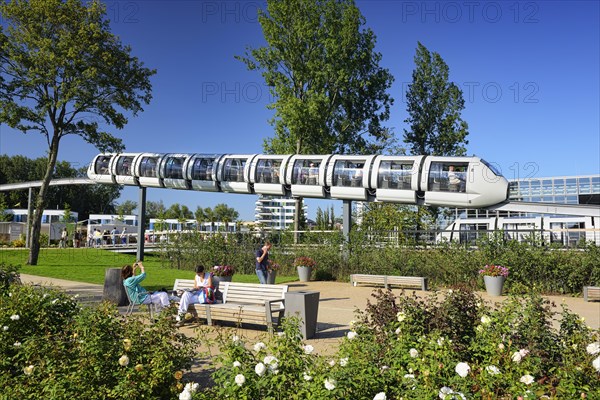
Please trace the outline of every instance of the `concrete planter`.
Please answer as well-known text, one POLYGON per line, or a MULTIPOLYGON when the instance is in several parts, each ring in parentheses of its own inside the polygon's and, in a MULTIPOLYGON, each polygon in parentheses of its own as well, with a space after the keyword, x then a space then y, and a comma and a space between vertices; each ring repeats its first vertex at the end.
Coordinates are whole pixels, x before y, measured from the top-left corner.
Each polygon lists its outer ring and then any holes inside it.
POLYGON ((302 266, 298 266, 297 268, 299 279, 302 282, 306 282, 310 281, 310 279, 312 271, 312 267, 302 266))
POLYGON ((275 284, 276 274, 277 276, 277 271, 267 271, 267 284, 275 284))
POLYGON ((506 279, 504 276, 484 276, 484 281, 488 295, 493 296, 501 296, 504 283, 506 279))

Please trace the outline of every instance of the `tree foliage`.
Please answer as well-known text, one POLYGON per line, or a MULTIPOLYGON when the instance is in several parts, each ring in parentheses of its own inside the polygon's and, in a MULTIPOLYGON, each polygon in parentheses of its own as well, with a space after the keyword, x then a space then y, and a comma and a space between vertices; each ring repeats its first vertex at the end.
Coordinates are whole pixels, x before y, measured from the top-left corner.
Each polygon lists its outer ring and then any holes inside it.
POLYGON ((128 121, 128 113, 134 116, 143 111, 142 104, 148 104, 151 98, 150 77, 156 72, 145 67, 118 38, 110 32, 109 22, 105 16, 105 6, 99 1, 65 0, 12 0, 0 3, 0 14, 7 28, 0 31, 0 122, 25 133, 32 131, 42 133, 48 144, 48 158, 41 187, 36 200, 36 217, 33 224, 31 249, 28 264, 37 264, 42 211, 47 200, 49 183, 53 176, 61 139, 68 135, 76 135, 103 151, 118 151, 123 149, 122 141, 105 130, 106 125, 122 129, 128 121))
MULTIPOLYGON (((119 197, 123 186, 115 185, 70 185, 66 186, 49 186, 46 202, 46 208, 52 209, 63 208, 65 203, 69 204, 72 210, 78 212, 79 220, 88 219, 90 213, 102 213, 111 214, 115 212, 115 200, 119 197)), ((14 156, 0 155, 0 184, 17 183, 42 180, 47 159, 43 158, 31 159, 21 155, 14 156)), ((6 208, 28 208, 28 190, 15 190, 8 192, 0 192, 0 202, 4 201, 6 208)), ((86 167, 76 169, 68 161, 57 161, 53 178, 86 177, 86 167)))
POLYGON ((251 70, 260 71, 275 100, 268 107, 276 112, 271 122, 275 129, 275 137, 265 139, 264 145, 265 151, 279 154, 294 153, 314 154, 329 153, 377 153, 389 145, 391 138, 390 131, 381 124, 389 118, 389 109, 393 101, 387 91, 394 79, 388 70, 380 67, 381 54, 374 50, 376 40, 374 32, 364 26, 365 20, 352 0, 300 0, 291 2, 283 0, 267 0, 267 11, 259 10, 259 19, 267 45, 263 47, 249 48, 245 57, 238 57, 251 70))
POLYGON ((411 128, 404 130, 404 140, 410 147, 411 154, 418 155, 459 156, 465 154, 468 134, 468 125, 461 117, 461 112, 464 108, 464 100, 462 96, 462 92, 457 85, 449 81, 449 68, 440 55, 435 52, 431 53, 426 47, 419 42, 415 57, 416 66, 412 75, 412 82, 408 87, 407 98, 407 109, 409 116, 405 121, 411 128))

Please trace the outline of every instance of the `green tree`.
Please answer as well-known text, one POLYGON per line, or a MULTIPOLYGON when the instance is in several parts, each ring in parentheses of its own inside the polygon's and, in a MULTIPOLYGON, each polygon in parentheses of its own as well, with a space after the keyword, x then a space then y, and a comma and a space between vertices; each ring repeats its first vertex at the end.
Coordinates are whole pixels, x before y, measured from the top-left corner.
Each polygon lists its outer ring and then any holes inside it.
POLYGON ((213 210, 218 220, 225 223, 225 228, 227 229, 228 224, 236 221, 239 217, 239 213, 233 208, 228 207, 225 203, 220 203, 215 206, 213 210))
MULTIPOLYGON (((260 10, 258 17, 267 46, 248 49, 245 56, 236 57, 244 62, 249 70, 260 70, 274 100, 268 107, 276 112, 270 122, 275 128, 275 137, 265 139, 264 148, 267 153, 325 154, 330 153, 378 153, 393 143, 391 131, 381 123, 389 118, 389 110, 393 100, 387 92, 394 79, 388 70, 380 67, 381 54, 375 51, 376 37, 372 30, 364 27, 365 19, 352 0, 268 0, 266 11, 260 10)), ((295 230, 300 230, 302 200, 296 201, 295 230)))
POLYGON ((162 200, 160 200, 156 202, 152 201, 147 201, 146 206, 146 217, 148 221, 151 218, 157 218, 162 215, 163 215, 163 217, 166 212, 166 208, 162 200))
POLYGON ((35 202, 36 216, 33 222, 31 245, 28 264, 37 265, 42 213, 55 167, 61 139, 68 135, 76 135, 103 151, 121 151, 124 147, 121 140, 102 129, 100 123, 122 129, 128 121, 128 113, 134 116, 143 111, 142 104, 148 104, 151 98, 150 77, 156 72, 147 68, 135 57, 131 56, 131 48, 121 43, 118 37, 111 33, 104 6, 100 1, 64 0, 12 0, 0 3, 0 15, 5 22, 6 30, 0 30, 0 122, 23 132, 38 131, 44 136, 48 144, 48 157, 41 186, 35 202))
POLYGON ((125 215, 132 215, 134 210, 137 209, 137 202, 131 200, 127 200, 122 203, 117 205, 116 206, 116 211, 119 216, 122 217, 125 215))
POLYGON ((466 153, 468 125, 461 117, 461 112, 464 108, 464 100, 461 91, 457 85, 449 81, 449 68, 440 55, 436 52, 432 53, 423 45, 419 41, 416 53, 415 60, 416 67, 412 75, 412 82, 409 86, 406 94, 408 117, 404 122, 410 125, 410 129, 404 129, 404 140, 410 147, 411 154, 418 155, 458 156, 466 153))
POLYGON ((194 218, 194 215, 188 207, 184 205, 180 205, 179 203, 173 203, 166 211, 166 218, 171 219, 185 220, 194 218))

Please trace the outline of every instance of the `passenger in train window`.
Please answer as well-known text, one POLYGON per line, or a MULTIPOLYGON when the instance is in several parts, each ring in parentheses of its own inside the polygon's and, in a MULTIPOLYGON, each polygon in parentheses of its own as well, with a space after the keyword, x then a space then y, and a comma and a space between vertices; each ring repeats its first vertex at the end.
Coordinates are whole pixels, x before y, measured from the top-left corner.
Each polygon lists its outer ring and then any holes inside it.
POLYGON ((455 165, 450 165, 448 168, 448 178, 449 190, 452 191, 465 192, 465 180, 462 172, 455 170, 455 165))

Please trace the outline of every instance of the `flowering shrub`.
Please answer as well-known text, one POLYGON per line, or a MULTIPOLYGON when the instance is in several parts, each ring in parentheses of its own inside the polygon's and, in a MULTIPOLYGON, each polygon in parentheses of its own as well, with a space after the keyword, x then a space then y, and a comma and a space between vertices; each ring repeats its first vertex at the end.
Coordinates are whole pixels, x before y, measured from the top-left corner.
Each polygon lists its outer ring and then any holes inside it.
POLYGON ((233 267, 228 265, 225 265, 221 266, 214 266, 213 271, 213 275, 218 276, 224 277, 229 276, 233 276, 233 275, 235 271, 233 267))
POLYGON ((293 264, 294 267, 302 266, 309 267, 315 267, 316 263, 312 258, 304 256, 301 256, 294 259, 293 264))
POLYGON ((483 269, 479 270, 479 274, 483 276, 500 276, 507 277, 509 272, 507 267, 505 267, 497 265, 485 265, 483 269))
POLYGON ((181 369, 189 367, 196 348, 196 341, 179 333, 171 321, 162 316, 155 324, 149 324, 145 313, 123 319, 114 306, 104 303, 96 307, 81 307, 73 297, 58 290, 13 284, 6 293, 0 293, 0 374, 0 398, 13 399, 38 398, 42 397, 59 399, 76 398, 94 399, 157 398, 174 398, 183 389, 181 369))
POLYGON ((600 332, 589 329, 578 316, 563 308, 558 331, 552 328, 547 301, 537 294, 520 297, 510 297, 499 306, 484 303, 477 295, 462 289, 454 289, 443 299, 434 294, 425 300, 401 296, 396 298, 390 291, 378 291, 377 303, 358 313, 337 353, 330 355, 316 355, 313 346, 302 344, 295 319, 284 319, 282 332, 264 339, 247 343, 239 337, 219 337, 221 356, 215 361, 214 386, 194 395, 193 399, 235 398, 260 399, 266 398, 313 399, 458 399, 553 399, 594 398, 600 389, 600 332), (469 325, 458 330, 452 325, 469 325))

